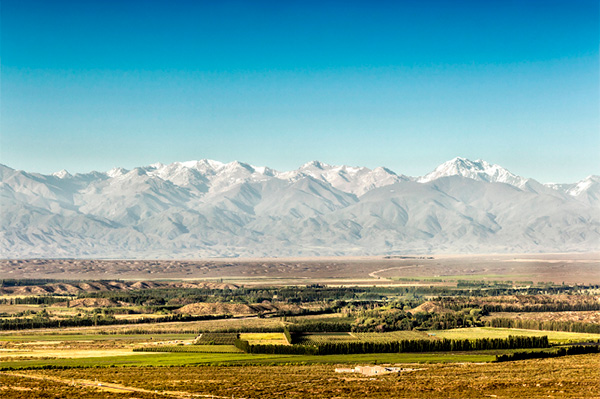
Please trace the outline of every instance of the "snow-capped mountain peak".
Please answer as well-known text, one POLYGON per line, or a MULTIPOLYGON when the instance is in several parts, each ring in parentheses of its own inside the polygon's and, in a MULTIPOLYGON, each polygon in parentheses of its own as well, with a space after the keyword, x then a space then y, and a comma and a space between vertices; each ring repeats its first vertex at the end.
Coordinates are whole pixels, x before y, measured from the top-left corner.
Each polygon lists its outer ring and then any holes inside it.
POLYGON ((594 186, 600 184, 600 176, 591 175, 586 178, 578 182, 571 187, 566 191, 569 195, 577 197, 586 191, 590 190, 594 186))
POLYGON ((323 170, 331 168, 331 165, 315 160, 313 160, 302 165, 299 169, 300 170, 312 170, 316 169, 323 170))
POLYGON ((418 182, 423 183, 432 181, 442 177, 453 176, 460 176, 480 181, 506 183, 521 188, 525 187, 529 180, 514 174, 499 165, 491 164, 483 160, 472 161, 465 158, 457 157, 440 165, 433 171, 428 174, 417 179, 418 182))
POLYGON ((69 178, 73 176, 65 169, 63 169, 59 171, 52 174, 52 175, 61 179, 69 178))
POLYGON ((115 167, 107 172, 106 175, 112 178, 118 177, 126 174, 129 172, 128 170, 120 167, 115 167))
POLYGON ((579 200, 596 206, 600 204, 600 176, 596 175, 591 175, 584 179, 583 179, 576 183, 568 184, 563 184, 547 183, 545 186, 566 194, 579 200))

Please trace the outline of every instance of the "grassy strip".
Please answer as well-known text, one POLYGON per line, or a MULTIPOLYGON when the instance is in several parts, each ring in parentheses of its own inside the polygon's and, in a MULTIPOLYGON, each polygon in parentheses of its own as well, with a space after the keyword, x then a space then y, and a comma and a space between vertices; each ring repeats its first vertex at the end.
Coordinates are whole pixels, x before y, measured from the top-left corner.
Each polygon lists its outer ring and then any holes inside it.
POLYGON ((110 367, 121 367, 132 366, 137 367, 215 365, 223 366, 244 365, 306 364, 384 364, 407 363, 443 363, 466 362, 492 362, 497 354, 508 353, 512 351, 479 351, 481 352, 429 353, 398 353, 376 354, 334 355, 322 355, 318 356, 304 355, 280 355, 233 353, 165 353, 145 354, 126 356, 112 356, 83 358, 16 360, 0 362, 0 370, 31 369, 52 369, 110 367))

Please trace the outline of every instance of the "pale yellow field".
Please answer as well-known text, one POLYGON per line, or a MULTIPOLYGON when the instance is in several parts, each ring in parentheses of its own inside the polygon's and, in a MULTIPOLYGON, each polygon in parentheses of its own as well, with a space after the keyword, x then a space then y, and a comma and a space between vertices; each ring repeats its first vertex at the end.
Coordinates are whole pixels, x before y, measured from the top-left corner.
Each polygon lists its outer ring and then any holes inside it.
POLYGON ((240 339, 248 341, 251 345, 256 345, 260 344, 265 345, 289 345, 283 333, 240 333, 240 339))
POLYGON ((23 349, 0 349, 0 362, 4 361, 13 360, 16 358, 28 357, 43 358, 78 358, 97 357, 120 356, 126 356, 140 354, 125 348, 123 349, 104 349, 100 350, 94 349, 23 349))

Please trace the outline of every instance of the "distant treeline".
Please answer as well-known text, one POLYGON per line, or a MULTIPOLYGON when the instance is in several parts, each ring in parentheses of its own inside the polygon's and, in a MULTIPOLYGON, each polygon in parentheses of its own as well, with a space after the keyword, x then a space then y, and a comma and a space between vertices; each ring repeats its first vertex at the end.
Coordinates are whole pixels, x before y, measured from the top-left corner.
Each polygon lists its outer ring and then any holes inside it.
POLYGON ((553 331, 558 331, 584 333, 591 333, 600 334, 600 324, 566 321, 552 321, 526 320, 507 318, 493 318, 484 322, 487 327, 506 328, 514 328, 540 330, 553 331))
POLYGON ((132 319, 117 319, 113 317, 106 317, 98 315, 81 317, 76 316, 65 319, 54 319, 42 317, 22 318, 9 318, 0 320, 0 330, 15 330, 47 328, 81 327, 94 326, 121 325, 142 324, 172 322, 180 322, 209 320, 231 318, 231 315, 210 315, 196 316, 175 314, 161 317, 142 318, 132 319))
POLYGON ((359 314, 356 320, 352 325, 352 332, 378 332, 410 330, 426 330, 433 329, 437 330, 476 326, 482 326, 480 319, 482 313, 482 309, 473 309, 469 308, 463 309, 459 312, 435 313, 418 312, 414 313, 396 308, 381 308, 368 311, 364 311, 359 314))
MULTIPOLYGON (((325 302, 336 302, 372 302, 386 300, 391 297, 406 296, 417 298, 427 296, 436 296, 440 297, 457 296, 484 297, 503 295, 521 295, 558 294, 571 292, 574 287, 566 285, 559 285, 539 287, 535 286, 525 289, 519 289, 500 284, 490 286, 488 282, 480 284, 472 282, 463 282, 457 287, 433 285, 429 286, 375 287, 332 287, 317 285, 286 287, 255 287, 225 288, 152 288, 133 290, 122 290, 81 293, 76 298, 103 298, 132 304, 149 306, 182 305, 196 302, 259 303, 264 301, 294 303, 325 302)), ((74 282, 72 280, 31 279, 23 280, 9 280, 0 280, 0 287, 12 287, 30 285, 43 285, 60 282, 74 282)), ((575 289, 581 290, 599 287, 595 285, 584 286, 579 285, 575 289)), ((38 302, 21 302, 25 303, 40 303, 38 302)))
MULTIPOLYGON (((155 304, 166 304, 175 299, 187 299, 187 302, 216 302, 259 303, 263 301, 276 301, 290 303, 302 303, 324 301, 376 301, 386 299, 390 296, 458 296, 485 297, 503 295, 535 295, 546 294, 550 295, 571 292, 573 287, 566 285, 560 285, 548 287, 531 287, 527 289, 518 289, 503 286, 491 287, 483 286, 479 288, 475 286, 460 288, 448 286, 417 286, 333 287, 313 285, 311 286, 279 287, 243 287, 235 289, 223 288, 162 288, 144 289, 128 291, 106 291, 80 294, 78 298, 104 298, 136 304, 144 304, 148 302, 155 304)), ((576 289, 592 289, 600 286, 585 286, 579 285, 576 289)))
POLYGON ((7 305, 51 305, 56 303, 63 302, 70 300, 74 296, 64 296, 46 295, 41 296, 34 296, 22 297, 6 298, 0 299, 0 304, 7 305))
POLYGON ((305 321, 307 322, 294 323, 287 326, 288 330, 293 333, 316 332, 348 332, 352 331, 352 325, 353 319, 349 319, 348 322, 323 322, 321 321, 317 322, 305 321))
MULTIPOLYGON (((0 279, 0 287, 13 287, 20 286, 43 285, 57 283, 89 282, 89 280, 80 280, 58 279, 0 279)), ((115 281, 114 279, 110 281, 115 281)))
POLYGON ((384 353, 419 352, 439 352, 508 349, 537 348, 544 348, 549 347, 548 336, 537 337, 510 336, 505 339, 484 338, 471 340, 467 339, 457 340, 452 339, 432 340, 403 340, 387 342, 357 342, 323 343, 308 345, 301 344, 297 345, 250 345, 248 341, 236 339, 235 346, 247 353, 278 354, 318 355, 341 354, 384 353))
POLYGON ((580 295, 582 296, 571 296, 569 301, 563 300, 550 296, 543 295, 539 296, 527 295, 519 295, 520 303, 501 303, 489 304, 466 298, 457 297, 453 298, 439 298, 434 301, 442 307, 446 309, 457 311, 467 308, 481 308, 485 313, 498 312, 548 312, 571 311, 593 311, 600 310, 600 304, 595 297, 580 295))
MULTIPOLYGON (((558 303, 535 304, 529 305, 493 304, 487 304, 483 305, 483 309, 488 313, 493 312, 549 312, 572 311, 595 311, 600 310, 600 302, 572 303, 560 302, 558 303)), ((464 304, 467 306, 475 306, 475 304, 464 304)))
POLYGON ((557 350, 549 352, 545 351, 516 352, 511 354, 497 355, 496 356, 495 362, 501 362, 540 358, 551 358, 572 355, 596 353, 600 353, 600 346, 596 345, 578 345, 576 346, 570 346, 566 348, 558 348, 557 350))
MULTIPOLYGON (((506 288, 511 289, 514 285, 523 286, 532 286, 534 285, 532 281, 517 281, 515 282, 507 280, 505 281, 471 280, 463 280, 459 279, 457 282, 457 287, 460 288, 483 287, 506 288)), ((537 284, 536 287, 551 287, 555 285, 551 283, 549 284, 537 284)))
MULTIPOLYGON (((335 313, 345 305, 345 302, 336 302, 331 306, 327 306, 321 309, 308 309, 286 310, 280 310, 273 312, 271 316, 281 317, 298 316, 316 315, 329 314, 335 313)), ((259 317, 261 316, 259 313, 259 317)))

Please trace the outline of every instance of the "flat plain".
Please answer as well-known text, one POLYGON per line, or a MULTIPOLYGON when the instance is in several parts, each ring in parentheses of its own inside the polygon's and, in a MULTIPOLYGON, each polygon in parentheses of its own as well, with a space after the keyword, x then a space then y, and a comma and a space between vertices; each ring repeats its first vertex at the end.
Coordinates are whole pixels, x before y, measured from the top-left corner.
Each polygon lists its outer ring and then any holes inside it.
POLYGON ((346 285, 375 284, 403 285, 420 283, 435 284, 446 281, 451 283, 461 279, 523 281, 564 283, 600 283, 600 253, 569 254, 505 254, 483 255, 432 255, 365 257, 281 258, 269 259, 215 259, 194 261, 190 260, 152 260, 34 259, 0 260, 0 278, 20 279, 43 278, 80 280, 91 279, 160 280, 168 279, 185 280, 196 279, 200 280, 264 285, 307 284, 323 282, 346 285))
POLYGON ((0 260, 0 397, 5 398, 165 398, 440 398, 519 397, 528 398, 597 398, 600 354, 557 355, 572 344, 594 349, 600 339, 600 297, 599 254, 538 254, 534 255, 425 256, 303 259, 215 259, 200 261, 68 260, 0 260), (547 345, 439 351, 417 350, 386 352, 385 346, 399 341, 416 347, 426 342, 505 340, 511 337, 547 337, 547 345), (402 372, 379 375, 335 372, 335 368, 351 368, 361 365, 401 367, 402 372), (350 344, 368 348, 363 352, 302 353, 302 347, 331 348, 350 344), (524 352, 533 359, 495 362, 501 357, 524 352), (263 351, 246 353, 239 341, 263 351))

